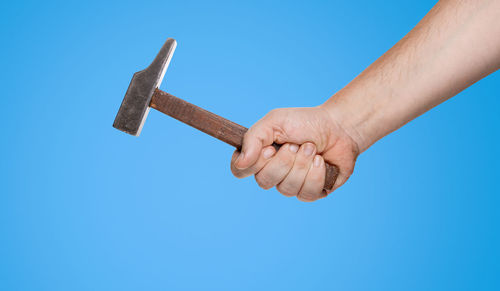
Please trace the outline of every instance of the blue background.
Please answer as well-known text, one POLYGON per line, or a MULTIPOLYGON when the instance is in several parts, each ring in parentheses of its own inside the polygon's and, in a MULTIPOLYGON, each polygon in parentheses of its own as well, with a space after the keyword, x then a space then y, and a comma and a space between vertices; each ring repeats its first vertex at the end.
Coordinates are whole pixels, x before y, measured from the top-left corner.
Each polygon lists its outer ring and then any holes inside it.
POLYGON ((81 1, 75 2, 3 1, 0 8, 0 29, 2 37, 0 118, 2 126, 0 177, 0 290, 500 290, 499 170, 500 74, 495 73, 376 144, 360 156, 355 173, 346 185, 329 198, 309 205, 280 195, 274 190, 262 191, 251 178, 240 180, 232 177, 228 166, 232 148, 152 110, 139 139, 122 133, 111 126, 132 74, 148 65, 168 36, 178 39, 178 46, 161 88, 248 127, 275 107, 316 106, 340 89, 408 32, 437 1, 364 1, 242 2, 148 1, 81 1))

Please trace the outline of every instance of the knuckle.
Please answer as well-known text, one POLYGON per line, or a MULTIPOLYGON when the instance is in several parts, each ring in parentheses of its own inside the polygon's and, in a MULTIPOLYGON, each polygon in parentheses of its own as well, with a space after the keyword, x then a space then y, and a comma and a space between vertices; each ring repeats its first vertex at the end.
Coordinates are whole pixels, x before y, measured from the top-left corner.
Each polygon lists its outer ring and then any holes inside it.
POLYGON ((313 183, 318 184, 324 182, 325 175, 324 170, 323 172, 319 172, 313 173, 310 175, 308 175, 307 179, 313 183))
POLYGON ((292 189, 289 185, 284 184, 280 184, 276 187, 279 192, 285 196, 290 197, 296 196, 297 195, 296 191, 292 189))
MULTIPOLYGON (((243 136, 243 141, 245 141, 249 140, 252 136, 252 131, 248 130, 243 136)), ((253 130, 252 127, 251 129, 253 130)))
POLYGON ((293 165, 293 167, 298 169, 301 170, 306 170, 304 169, 309 168, 309 164, 307 159, 297 157, 294 162, 293 165))
POLYGON ((320 197, 323 190, 321 188, 319 189, 311 188, 309 187, 305 189, 301 189, 301 190, 297 196, 298 199, 302 201, 308 202, 315 201, 320 197))
POLYGON ((231 171, 234 177, 235 176, 237 178, 243 178, 243 175, 239 172, 238 171, 233 169, 232 167, 231 170, 231 171))
POLYGON ((260 187, 266 190, 270 189, 273 186, 270 178, 266 175, 255 175, 255 179, 257 183, 259 186, 260 187))
POLYGON ((232 173, 235 177, 240 179, 243 178, 244 178, 250 175, 251 174, 247 172, 249 171, 242 170, 238 170, 237 167, 236 169, 232 163, 230 168, 232 173))
POLYGON ((306 194, 304 193, 299 193, 301 194, 297 195, 297 199, 303 202, 312 202, 316 200, 317 200, 315 195, 306 194))
POLYGON ((233 174, 236 178, 241 179, 245 178, 249 175, 243 172, 233 172, 233 174))
POLYGON ((241 172, 234 167, 232 163, 230 169, 233 175, 237 178, 241 178, 242 174, 241 176, 241 172))
POLYGON ((279 167, 284 168, 290 169, 293 167, 294 163, 294 155, 290 153, 283 153, 277 160, 279 167))

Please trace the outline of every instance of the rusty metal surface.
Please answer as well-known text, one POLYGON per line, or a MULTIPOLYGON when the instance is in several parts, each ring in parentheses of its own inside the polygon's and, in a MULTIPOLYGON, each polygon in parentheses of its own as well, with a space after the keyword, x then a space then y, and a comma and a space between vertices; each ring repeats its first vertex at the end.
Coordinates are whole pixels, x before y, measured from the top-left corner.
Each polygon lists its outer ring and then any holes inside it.
POLYGON ((161 83, 176 46, 176 41, 170 37, 166 41, 152 63, 145 69, 134 74, 113 124, 113 127, 132 135, 139 136, 149 111, 149 105, 155 89, 159 87, 161 83))

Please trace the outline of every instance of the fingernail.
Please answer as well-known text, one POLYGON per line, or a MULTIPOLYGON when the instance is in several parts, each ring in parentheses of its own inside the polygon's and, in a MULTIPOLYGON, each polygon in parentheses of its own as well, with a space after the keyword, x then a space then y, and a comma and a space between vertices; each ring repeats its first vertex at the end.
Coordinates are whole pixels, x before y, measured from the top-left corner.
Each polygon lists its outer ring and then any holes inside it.
POLYGON ((273 157, 274 151, 274 149, 272 148, 266 148, 263 152, 263 156, 265 159, 269 159, 272 155, 273 157))
POLYGON ((241 162, 244 158, 244 152, 242 151, 237 158, 235 162, 235 164, 234 164, 237 169, 243 169, 239 167, 240 160, 241 162))
POLYGON ((294 144, 290 144, 289 146, 289 150, 293 153, 296 153, 297 152, 299 148, 298 145, 294 144))
POLYGON ((319 168, 321 164, 321 157, 320 155, 316 155, 314 159, 314 167, 319 168))
POLYGON ((311 144, 306 144, 304 150, 304 154, 307 156, 309 156, 313 154, 315 149, 315 147, 311 144))

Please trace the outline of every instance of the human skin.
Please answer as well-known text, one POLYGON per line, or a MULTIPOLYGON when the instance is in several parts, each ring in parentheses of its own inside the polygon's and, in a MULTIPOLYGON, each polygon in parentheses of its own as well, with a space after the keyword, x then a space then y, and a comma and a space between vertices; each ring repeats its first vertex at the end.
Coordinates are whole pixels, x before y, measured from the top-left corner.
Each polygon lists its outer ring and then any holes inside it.
POLYGON ((276 186, 279 192, 287 196, 294 196, 303 201, 314 201, 330 194, 323 190, 325 170, 325 161, 338 166, 340 171, 333 190, 344 184, 353 172, 356 159, 359 155, 377 141, 435 106, 454 96, 477 81, 500 68, 500 0, 440 0, 413 30, 346 86, 320 106, 307 108, 285 108, 273 110, 252 126, 245 135, 241 152, 235 150, 231 162, 231 170, 236 177, 241 178, 254 175, 257 183, 266 190, 276 186), (283 145, 277 153, 271 145, 274 141, 283 145))

